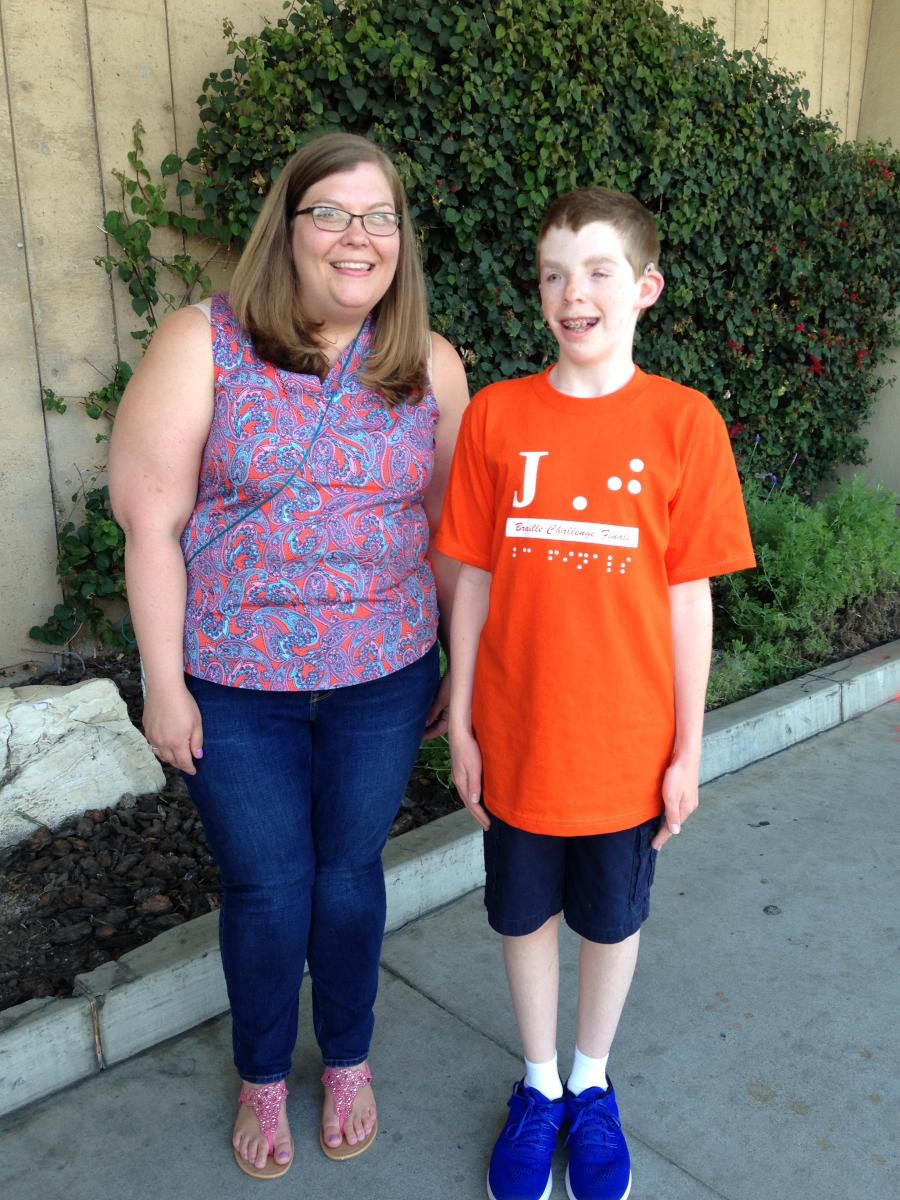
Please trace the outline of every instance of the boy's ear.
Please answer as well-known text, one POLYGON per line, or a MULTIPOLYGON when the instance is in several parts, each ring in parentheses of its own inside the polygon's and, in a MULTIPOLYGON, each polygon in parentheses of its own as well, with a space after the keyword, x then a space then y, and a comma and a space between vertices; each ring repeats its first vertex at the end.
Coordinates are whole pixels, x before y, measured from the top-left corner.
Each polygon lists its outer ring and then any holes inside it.
POLYGON ((659 298, 665 286, 664 277, 654 263, 648 263, 639 279, 639 290, 638 307, 645 310, 653 306, 659 298))

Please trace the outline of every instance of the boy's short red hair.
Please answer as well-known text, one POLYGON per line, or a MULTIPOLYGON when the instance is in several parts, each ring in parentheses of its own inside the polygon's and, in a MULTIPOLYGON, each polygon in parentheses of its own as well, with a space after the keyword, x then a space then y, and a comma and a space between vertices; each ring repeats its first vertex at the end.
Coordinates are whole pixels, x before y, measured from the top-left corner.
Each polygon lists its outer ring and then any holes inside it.
POLYGON ((564 194, 552 202, 544 217, 537 240, 536 257, 539 270, 541 244, 548 230, 555 227, 569 229, 575 232, 593 222, 602 222, 610 225, 620 234, 625 255, 637 279, 650 264, 657 267, 660 248, 659 236, 653 216, 633 195, 601 187, 587 187, 564 194))

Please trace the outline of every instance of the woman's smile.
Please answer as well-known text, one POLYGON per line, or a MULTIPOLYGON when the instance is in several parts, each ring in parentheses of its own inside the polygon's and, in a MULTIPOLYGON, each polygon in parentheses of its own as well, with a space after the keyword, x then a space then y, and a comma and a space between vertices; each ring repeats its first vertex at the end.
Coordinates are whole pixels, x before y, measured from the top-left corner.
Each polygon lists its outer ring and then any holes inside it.
MULTIPOLYGON (((311 320, 322 322, 325 335, 352 335, 365 317, 385 295, 393 281, 399 256, 400 237, 397 231, 381 236, 366 232, 359 216, 353 216, 348 227, 339 231, 323 230, 317 227, 310 212, 296 214, 293 219, 291 247, 304 310, 311 320)), ((364 162, 349 170, 328 175, 307 189, 298 205, 299 210, 317 206, 330 207, 354 214, 395 211, 395 203, 387 177, 376 163, 364 162)))

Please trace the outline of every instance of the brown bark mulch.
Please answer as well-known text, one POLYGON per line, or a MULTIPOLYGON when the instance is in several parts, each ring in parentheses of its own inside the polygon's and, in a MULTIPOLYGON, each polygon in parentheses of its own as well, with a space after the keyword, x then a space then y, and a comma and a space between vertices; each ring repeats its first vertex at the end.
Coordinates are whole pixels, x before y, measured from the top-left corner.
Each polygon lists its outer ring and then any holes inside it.
MULTIPOLYGON (((143 944, 161 932, 219 907, 219 875, 207 848, 202 828, 179 773, 165 765, 166 783, 163 790, 111 808, 92 810, 54 831, 42 827, 24 841, 0 853, 0 1010, 33 998, 71 995, 74 977, 143 944)), ((141 694, 136 655, 122 654, 110 658, 85 660, 73 655, 63 669, 34 681, 47 684, 71 684, 85 678, 107 677, 114 680, 126 701, 132 721, 140 728, 141 694)), ((462 807, 454 794, 422 763, 416 766, 390 834, 396 836, 462 807)))

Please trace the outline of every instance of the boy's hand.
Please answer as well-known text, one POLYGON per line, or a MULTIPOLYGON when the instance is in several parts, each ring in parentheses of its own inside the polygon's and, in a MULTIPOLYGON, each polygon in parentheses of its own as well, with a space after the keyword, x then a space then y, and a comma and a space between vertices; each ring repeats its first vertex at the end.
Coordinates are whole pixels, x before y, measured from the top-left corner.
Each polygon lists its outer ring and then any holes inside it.
POLYGON ((451 728, 449 738, 451 751, 452 773, 453 782, 461 799, 472 816, 485 831, 490 827, 490 819, 481 801, 482 761, 479 747, 472 733, 451 728))
POLYGON ((673 760, 666 772, 662 786, 662 796, 665 808, 664 820, 651 843, 652 850, 660 850, 672 835, 680 834, 682 824, 699 805, 699 762, 680 760, 673 760))

